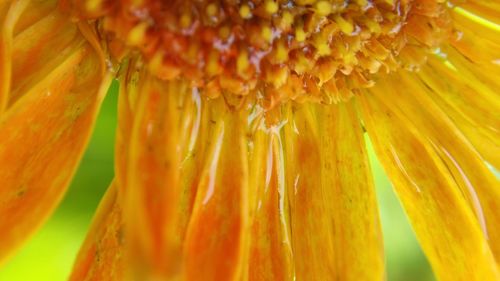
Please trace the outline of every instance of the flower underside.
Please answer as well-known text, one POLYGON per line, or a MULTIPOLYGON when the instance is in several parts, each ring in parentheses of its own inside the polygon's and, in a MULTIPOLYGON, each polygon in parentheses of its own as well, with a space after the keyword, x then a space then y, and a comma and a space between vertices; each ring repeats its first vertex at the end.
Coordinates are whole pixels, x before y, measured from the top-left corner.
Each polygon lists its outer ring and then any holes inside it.
POLYGON ((119 80, 118 125, 116 133, 115 178, 100 206, 72 271, 70 280, 182 280, 193 281, 342 280, 383 280, 386 274, 376 196, 365 144, 367 134, 403 205, 437 278, 442 281, 499 281, 500 241, 500 184, 485 163, 500 169, 500 4, 486 0, 248 0, 168 0, 0 0, 0 242, 0 260, 6 257, 42 224, 60 200, 80 160, 100 106, 113 76, 119 80))
POLYGON ((396 71, 400 68, 415 70, 425 61, 428 54, 435 51, 441 43, 453 35, 446 3, 442 1, 417 0, 393 1, 384 0, 332 1, 303 0, 299 1, 275 1, 271 0, 242 2, 228 1, 114 1, 95 0, 80 2, 77 15, 84 18, 98 19, 100 28, 111 52, 118 61, 130 52, 140 52, 151 73, 166 80, 182 77, 201 89, 204 95, 214 98, 220 95, 236 95, 239 99, 250 94, 262 100, 266 108, 290 100, 329 103, 347 100, 360 89, 370 87, 384 74, 396 71))

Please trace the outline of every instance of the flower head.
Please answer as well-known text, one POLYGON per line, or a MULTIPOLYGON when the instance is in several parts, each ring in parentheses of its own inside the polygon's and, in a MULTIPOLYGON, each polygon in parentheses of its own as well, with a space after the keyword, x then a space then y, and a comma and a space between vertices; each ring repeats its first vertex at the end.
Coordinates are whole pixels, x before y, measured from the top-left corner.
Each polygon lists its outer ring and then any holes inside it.
POLYGON ((119 119, 116 143, 115 178, 103 200, 75 264, 70 280, 382 280, 385 275, 379 218, 364 137, 367 132, 439 280, 499 280, 500 241, 499 183, 485 163, 500 168, 500 104, 498 99, 500 66, 500 6, 481 0, 364 0, 346 1, 308 0, 194 1, 127 0, 44 1, 10 0, 0 3, 0 223, 0 258, 4 258, 40 225, 58 203, 82 155, 102 100, 113 76, 120 80, 119 119))

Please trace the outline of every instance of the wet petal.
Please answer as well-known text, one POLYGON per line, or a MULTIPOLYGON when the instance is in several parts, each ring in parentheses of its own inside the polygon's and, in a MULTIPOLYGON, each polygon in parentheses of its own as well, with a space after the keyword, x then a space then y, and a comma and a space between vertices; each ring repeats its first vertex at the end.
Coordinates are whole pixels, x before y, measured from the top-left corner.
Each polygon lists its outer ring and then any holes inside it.
MULTIPOLYGON (((85 35, 78 30, 85 29, 83 23, 79 29, 74 25, 65 24, 70 20, 59 12, 50 12, 50 19, 62 25, 59 40, 65 41, 49 41, 49 46, 42 48, 64 49, 60 56, 42 65, 33 62, 33 68, 27 68, 25 73, 37 73, 23 78, 21 72, 17 74, 17 68, 21 61, 30 61, 28 54, 36 49, 33 42, 26 42, 28 49, 18 51, 14 48, 11 79, 17 83, 11 85, 6 110, 0 118, 0 180, 3 184, 0 188, 0 223, 2 246, 0 246, 0 257, 3 258, 44 222, 47 217, 60 200, 76 168, 89 137, 99 108, 110 81, 110 77, 103 75, 105 70, 100 52, 86 42, 85 36, 95 36, 91 34, 85 35)), ((37 29, 40 22, 46 21, 48 16, 42 18, 30 25, 22 15, 24 30, 14 29, 14 44, 32 28, 37 29)), ((25 11, 26 15, 33 14, 32 5, 28 5, 25 11)), ((35 36, 36 40, 43 40, 35 36)))
POLYGON ((124 228, 122 214, 122 205, 118 197, 118 187, 115 181, 109 187, 97 210, 86 238, 80 250, 75 263, 69 280, 73 281, 86 280, 123 280, 124 270, 124 228))
POLYGON ((246 232, 248 223, 248 168, 246 144, 244 140, 246 125, 246 118, 242 112, 228 110, 221 99, 209 101, 210 119, 206 120, 211 123, 210 136, 210 144, 198 188, 191 218, 187 231, 185 245, 185 272, 187 280, 237 280, 241 277, 242 267, 241 263, 248 233, 246 232))
POLYGON ((418 239, 432 266, 436 275, 439 280, 497 280, 500 276, 492 253, 479 223, 464 197, 436 151, 436 147, 426 141, 425 134, 422 136, 419 130, 403 122, 395 113, 372 95, 368 93, 359 98, 366 127, 378 157, 391 180, 417 235, 418 239))

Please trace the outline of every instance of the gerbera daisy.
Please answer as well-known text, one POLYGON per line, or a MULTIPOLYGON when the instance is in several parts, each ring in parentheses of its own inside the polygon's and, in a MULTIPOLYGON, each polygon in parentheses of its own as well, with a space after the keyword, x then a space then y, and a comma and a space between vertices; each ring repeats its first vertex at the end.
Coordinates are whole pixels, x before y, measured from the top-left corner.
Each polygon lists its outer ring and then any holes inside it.
POLYGON ((71 274, 70 280, 377 280, 385 279, 381 233, 374 189, 364 141, 366 132, 404 207, 438 280, 500 280, 500 185, 488 166, 500 168, 500 81, 500 3, 486 0, 247 0, 168 1, 164 0, 1 0, 0 11, 0 259, 4 259, 45 221, 62 197, 85 148, 103 98, 113 78, 120 79, 119 120, 116 143, 115 178, 102 201, 71 274))

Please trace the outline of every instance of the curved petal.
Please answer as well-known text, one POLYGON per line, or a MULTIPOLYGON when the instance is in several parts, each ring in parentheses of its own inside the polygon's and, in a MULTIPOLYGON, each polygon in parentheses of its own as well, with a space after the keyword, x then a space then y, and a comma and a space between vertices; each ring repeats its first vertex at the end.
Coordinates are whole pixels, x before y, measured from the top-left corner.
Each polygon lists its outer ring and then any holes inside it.
POLYGON ((437 154, 435 145, 426 141, 421 132, 401 120, 393 110, 382 103, 373 95, 367 93, 359 98, 364 121, 378 157, 391 180, 411 222, 424 251, 429 259, 438 280, 496 280, 500 277, 495 260, 478 221, 445 165, 437 154))
POLYGON ((436 95, 416 79, 408 74, 401 73, 397 77, 389 78, 379 84, 378 91, 374 91, 378 98, 397 114, 401 121, 409 127, 414 126, 425 136, 431 144, 435 146, 435 150, 448 169, 475 214, 486 236, 497 261, 500 257, 500 217, 497 204, 500 200, 500 183, 486 165, 483 160, 456 126, 434 102, 432 98, 436 95), (412 89, 411 94, 399 95, 406 89, 412 89))
POLYGON ((288 196, 286 187, 285 174, 284 147, 279 128, 279 123, 266 130, 258 129, 254 134, 252 138, 253 145, 251 149, 249 167, 250 180, 249 187, 251 191, 250 203, 251 233, 246 272, 244 280, 256 281, 263 280, 294 280, 293 258, 289 220, 288 196))
POLYGON ((118 197, 118 187, 115 180, 110 186, 100 203, 92 222, 91 227, 77 257, 69 280, 73 281, 88 280, 123 280, 125 268, 124 263, 124 227, 122 213, 122 205, 118 197))
POLYGON ((459 35, 449 41, 451 46, 443 45, 441 53, 449 63, 449 67, 460 72, 460 80, 481 93, 483 97, 485 96, 493 99, 485 99, 489 102, 495 102, 498 107, 498 94, 500 91, 500 81, 497 79, 500 74, 500 24, 494 24, 467 12, 467 11, 460 8, 454 8, 451 13, 454 27, 459 35))
POLYGON ((12 82, 12 48, 14 37, 14 28, 29 2, 27 1, 3 1, 0 12, 0 53, 0 80, 2 83, 0 86, 0 114, 5 111, 9 97, 9 93, 12 82))
POLYGON ((10 88, 6 110, 0 117, 0 199, 0 241, 0 260, 15 248, 42 224, 60 200, 74 173, 90 135, 99 108, 111 79, 104 73, 105 69, 100 52, 88 44, 84 36, 75 25, 70 23, 67 17, 55 10, 43 17, 33 11, 39 1, 30 1, 14 31, 11 81, 16 81, 10 88), (43 37, 27 38, 24 34, 33 30, 42 30, 48 20, 59 26, 57 40, 44 42, 50 44, 40 49, 41 43, 36 44, 33 40, 44 41, 43 37), (24 71, 18 70, 20 65, 37 59, 47 64, 31 63, 25 70, 28 76, 23 76, 24 71), (61 50, 60 55, 51 60, 49 48, 61 50), (33 13, 38 20, 30 22, 26 21, 33 13), (16 48, 23 45, 22 50, 16 48))
POLYGON ((192 215, 188 227, 184 246, 185 262, 185 272, 187 280, 239 280, 242 273, 242 262, 244 254, 244 248, 247 243, 248 235, 247 231, 248 223, 248 165, 246 144, 244 140, 246 129, 246 117, 243 112, 229 110, 221 98, 213 101, 207 101, 211 118, 206 120, 212 126, 209 137, 210 141, 194 204, 192 215))
POLYGON ((73 23, 56 8, 56 1, 13 1, 8 10, 7 16, 2 26, 0 49, 0 76, 2 83, 1 93, 3 108, 0 112, 4 111, 36 84, 71 55, 82 43, 83 36, 79 31, 77 25, 73 23))
POLYGON ((471 83, 465 83, 461 77, 459 72, 449 68, 443 62, 435 58, 431 58, 428 65, 422 68, 422 71, 418 75, 428 88, 431 89, 433 99, 446 113, 474 146, 484 159, 494 166, 500 169, 500 104, 492 91, 489 93, 480 89, 475 89, 471 83), (439 76, 435 75, 439 72, 439 76))

